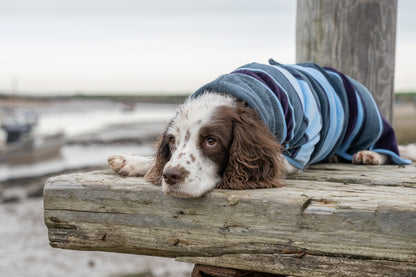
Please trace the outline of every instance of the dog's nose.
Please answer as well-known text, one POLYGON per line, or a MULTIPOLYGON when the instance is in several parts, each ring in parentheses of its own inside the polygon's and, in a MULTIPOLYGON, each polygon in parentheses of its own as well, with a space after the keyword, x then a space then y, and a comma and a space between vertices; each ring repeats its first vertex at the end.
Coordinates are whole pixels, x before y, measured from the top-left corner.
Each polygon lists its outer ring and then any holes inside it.
POLYGON ((172 185, 180 183, 184 181, 185 177, 185 170, 182 169, 177 167, 172 167, 174 168, 166 168, 163 172, 163 177, 165 181, 167 184, 172 185))

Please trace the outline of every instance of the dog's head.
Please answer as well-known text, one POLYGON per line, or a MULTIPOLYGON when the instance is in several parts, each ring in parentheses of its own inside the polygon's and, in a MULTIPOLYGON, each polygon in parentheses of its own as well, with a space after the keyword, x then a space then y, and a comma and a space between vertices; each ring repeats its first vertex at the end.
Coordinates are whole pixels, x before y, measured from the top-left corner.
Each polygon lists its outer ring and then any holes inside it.
POLYGON ((264 123, 259 119, 257 113, 242 102, 238 102, 235 98, 216 93, 205 93, 198 97, 191 98, 182 105, 158 142, 155 162, 144 178, 155 184, 161 184, 163 191, 176 197, 188 198, 201 196, 208 192, 216 187, 226 189, 245 189, 275 187, 279 187, 279 177, 282 172, 282 164, 281 147, 275 137, 271 135, 264 123))

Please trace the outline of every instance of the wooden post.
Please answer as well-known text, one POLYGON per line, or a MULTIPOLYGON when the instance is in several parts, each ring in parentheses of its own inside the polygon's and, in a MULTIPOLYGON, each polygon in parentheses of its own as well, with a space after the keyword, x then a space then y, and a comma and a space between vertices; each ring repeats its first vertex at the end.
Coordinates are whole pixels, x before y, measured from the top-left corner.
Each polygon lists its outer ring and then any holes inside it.
POLYGON ((388 121, 392 123, 392 116, 394 93, 395 43, 396 29, 397 0, 344 0, 340 1, 328 0, 297 0, 296 38, 296 62, 314 62, 323 66, 330 66, 350 76, 365 85, 373 95, 383 115, 388 121))

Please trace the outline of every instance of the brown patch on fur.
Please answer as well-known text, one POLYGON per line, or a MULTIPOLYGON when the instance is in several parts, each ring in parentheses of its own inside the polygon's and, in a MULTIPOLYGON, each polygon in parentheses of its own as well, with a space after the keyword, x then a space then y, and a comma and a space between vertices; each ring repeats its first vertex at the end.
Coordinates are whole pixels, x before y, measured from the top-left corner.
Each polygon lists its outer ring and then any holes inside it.
POLYGON ((185 144, 188 143, 189 140, 191 135, 189 131, 189 129, 186 133, 185 138, 185 144))
POLYGON ((158 141, 157 144, 156 148, 155 161, 151 168, 150 167, 149 171, 145 174, 144 179, 156 185, 161 185, 162 179, 163 170, 166 163, 170 160, 171 156, 171 150, 169 144, 169 137, 166 136, 166 131, 165 131, 158 141))
POLYGON ((232 135, 233 125, 233 121, 231 117, 229 117, 229 111, 234 109, 233 108, 225 106, 218 108, 216 112, 212 117, 210 124, 204 126, 200 129, 199 138, 199 144, 203 154, 217 165, 218 174, 222 175, 223 174, 229 159, 229 149, 233 139, 233 133, 232 135), (215 146, 207 146, 206 142, 208 138, 215 139, 216 143, 215 146))
POLYGON ((228 163, 223 171, 223 177, 217 187, 223 189, 235 189, 240 190, 245 189, 264 188, 281 187, 280 180, 284 174, 283 159, 281 153, 282 147, 274 136, 269 131, 264 123, 260 120, 256 111, 250 108, 244 103, 240 102, 236 108, 222 107, 218 112, 220 116, 232 119, 232 127, 233 139, 228 151, 229 153, 228 163))

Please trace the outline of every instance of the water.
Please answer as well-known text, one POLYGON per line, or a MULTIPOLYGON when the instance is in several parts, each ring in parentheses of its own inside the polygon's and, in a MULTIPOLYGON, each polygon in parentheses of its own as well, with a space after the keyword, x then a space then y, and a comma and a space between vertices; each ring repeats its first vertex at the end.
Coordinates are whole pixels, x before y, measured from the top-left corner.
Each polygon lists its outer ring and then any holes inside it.
POLYGON ((116 154, 134 154, 148 156, 154 154, 153 141, 163 130, 170 118, 174 115, 177 105, 167 104, 151 104, 137 103, 127 106, 123 103, 108 101, 57 101, 50 103, 40 103, 28 105, 19 105, 14 109, 19 112, 27 110, 35 111, 41 115, 34 133, 39 136, 50 135, 61 131, 65 134, 66 142, 57 155, 51 159, 17 164, 0 163, 0 182, 9 179, 36 177, 69 170, 74 170, 91 167, 104 167, 108 156, 116 154), (126 107, 134 106, 134 110, 126 111, 126 107))
MULTIPOLYGON (((108 156, 115 154, 132 153, 147 156, 153 153, 152 140, 161 133, 176 109, 176 105, 150 104, 136 104, 133 111, 125 112, 125 104, 111 101, 55 101, 51 103, 13 103, 16 111, 34 110, 40 114, 40 121, 35 133, 39 135, 52 134, 58 131, 64 131, 66 138, 66 143, 55 157, 47 160, 30 162, 16 165, 0 164, 0 257, 1 276, 113 276, 142 275, 148 273, 153 276, 190 276, 193 265, 176 262, 172 259, 113 253, 63 250, 50 247, 44 217, 43 200, 38 197, 44 183, 44 175, 57 175, 65 171, 79 170, 91 167, 104 167, 108 156), (8 183, 6 179, 14 179, 8 183)), ((0 107, 4 104, 0 101, 0 107)))
POLYGON ((108 128, 114 125, 120 125, 156 122, 165 122, 172 117, 177 105, 166 104, 136 103, 133 111, 125 111, 127 104, 117 102, 105 101, 69 101, 71 102, 56 103, 47 109, 41 110, 41 117, 37 129, 37 133, 42 134, 49 134, 59 130, 64 131, 68 138, 79 135, 90 133, 104 128, 108 128))
POLYGON ((76 170, 91 167, 105 167, 107 158, 112 155, 117 154, 134 154, 148 156, 153 154, 153 147, 149 145, 117 144, 111 145, 93 144, 91 145, 67 145, 62 148, 58 157, 48 160, 35 163, 16 165, 8 165, 8 164, 0 166, 0 182, 10 179, 37 177, 64 171, 76 170))

